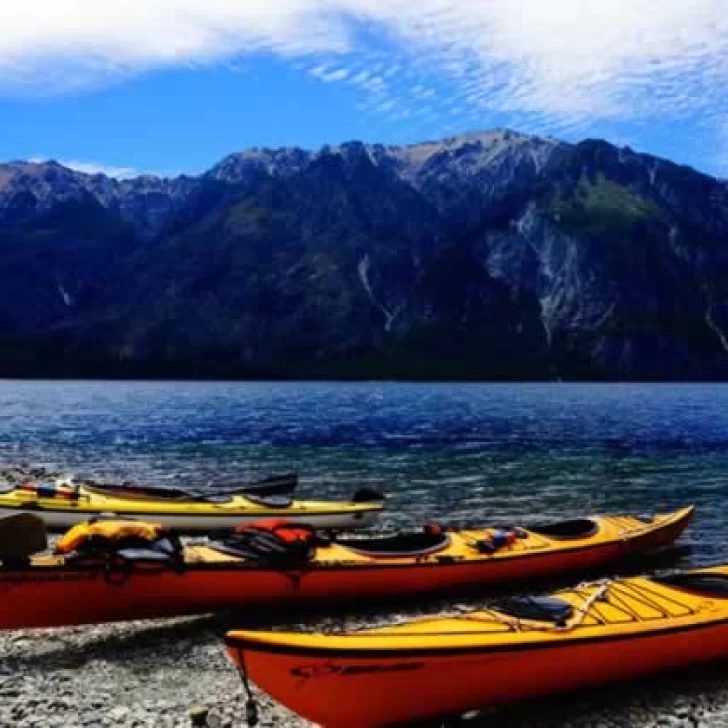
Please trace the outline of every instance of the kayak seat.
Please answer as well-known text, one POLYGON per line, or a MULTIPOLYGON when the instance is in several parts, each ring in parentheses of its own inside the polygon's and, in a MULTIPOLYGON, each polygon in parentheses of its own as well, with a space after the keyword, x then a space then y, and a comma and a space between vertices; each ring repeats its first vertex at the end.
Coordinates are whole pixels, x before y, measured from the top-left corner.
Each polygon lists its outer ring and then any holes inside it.
POLYGON ((556 539, 573 539, 590 537, 597 533, 598 529, 598 525, 596 521, 587 518, 567 520, 529 527, 529 530, 540 535, 556 539))
POLYGON ((0 518, 0 560, 7 564, 25 559, 46 549, 48 545, 46 531, 43 520, 33 514, 19 513, 0 518))
POLYGON ((497 611, 518 619, 522 619, 551 622, 557 625, 564 625, 573 613, 573 606, 566 601, 552 597, 528 596, 530 597, 511 597, 499 601, 492 607, 497 611))
POLYGON ((728 599, 728 575, 711 573, 679 573, 660 577, 652 577, 653 581, 659 584, 685 590, 707 596, 720 599, 728 599))
POLYGON ((413 532, 372 538, 337 538, 336 543, 356 553, 374 558, 387 558, 424 556, 442 551, 450 545, 450 536, 446 533, 413 532))

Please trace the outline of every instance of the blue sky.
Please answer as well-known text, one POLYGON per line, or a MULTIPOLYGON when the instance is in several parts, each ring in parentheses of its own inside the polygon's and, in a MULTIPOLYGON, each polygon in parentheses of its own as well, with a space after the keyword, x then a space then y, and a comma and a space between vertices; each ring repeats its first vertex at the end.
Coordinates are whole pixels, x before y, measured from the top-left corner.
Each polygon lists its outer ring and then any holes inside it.
POLYGON ((404 143, 499 126, 575 141, 593 135, 692 165, 710 173, 728 176, 728 17, 723 0, 418 0, 266 0, 130 0, 108 3, 86 0, 30 0, 0 9, 0 120, 0 160, 54 158, 86 170, 105 169, 117 174, 200 172, 230 152, 253 146, 299 145, 309 147, 351 139, 404 143))

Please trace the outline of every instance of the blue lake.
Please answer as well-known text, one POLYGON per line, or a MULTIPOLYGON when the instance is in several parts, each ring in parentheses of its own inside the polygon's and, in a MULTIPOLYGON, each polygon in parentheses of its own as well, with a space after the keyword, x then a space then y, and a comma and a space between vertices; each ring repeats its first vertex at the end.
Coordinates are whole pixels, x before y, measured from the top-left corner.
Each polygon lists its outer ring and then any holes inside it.
POLYGON ((216 484, 295 469, 302 476, 301 496, 344 497, 363 484, 382 486, 391 493, 389 523, 418 524, 429 518, 456 523, 524 521, 601 511, 655 512, 691 502, 698 506, 697 518, 683 541, 691 547, 690 562, 705 563, 728 558, 728 525, 725 518, 728 489, 728 385, 657 385, 317 383, 209 383, 1 381, 0 386, 0 459, 7 463, 43 464, 70 473, 160 483, 216 484))

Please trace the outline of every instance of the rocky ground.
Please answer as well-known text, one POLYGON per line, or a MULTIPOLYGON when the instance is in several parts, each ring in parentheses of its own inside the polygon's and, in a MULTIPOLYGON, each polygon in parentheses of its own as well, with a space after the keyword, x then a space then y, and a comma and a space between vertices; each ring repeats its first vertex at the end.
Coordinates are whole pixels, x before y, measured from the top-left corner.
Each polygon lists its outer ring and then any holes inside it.
MULTIPOLYGON (((167 727, 200 725, 221 728, 243 727, 245 698, 240 680, 222 645, 222 635, 232 626, 321 629, 379 624, 417 614, 449 610, 452 604, 441 602, 406 611, 376 610, 338 612, 336 616, 278 614, 218 615, 50 630, 32 630, 0 634, 0 727, 54 726, 72 728, 79 726, 167 727)), ((525 728, 661 726, 728 726, 728 663, 673 674, 654 679, 487 712, 461 723, 468 728, 521 726, 525 728)), ((308 725, 258 692, 262 728, 304 728, 308 725)))
MULTIPOLYGON (((238 675, 223 650, 220 637, 227 625, 223 618, 208 616, 194 618, 138 622, 94 627, 20 632, 0 637, 0 726, 30 727, 123 726, 167 727, 201 725, 223 727, 244 726, 244 695, 238 675)), ((648 681, 489 712, 462 723, 470 728, 502 726, 544 727, 571 726, 583 728, 641 726, 728 726, 728 663, 648 681)), ((261 727, 304 728, 308 725, 258 692, 261 727)), ((318 626, 329 627, 332 620, 318 620, 318 626)), ((381 621, 371 615, 363 621, 381 621)), ((315 620, 304 625, 309 629, 316 624, 315 620)))

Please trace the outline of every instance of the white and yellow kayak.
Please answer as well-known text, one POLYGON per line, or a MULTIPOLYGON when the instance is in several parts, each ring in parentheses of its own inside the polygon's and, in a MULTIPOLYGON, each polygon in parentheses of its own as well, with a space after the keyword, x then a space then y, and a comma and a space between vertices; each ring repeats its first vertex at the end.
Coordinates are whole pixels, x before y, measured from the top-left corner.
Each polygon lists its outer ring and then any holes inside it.
POLYGON ((303 522, 322 529, 356 529, 373 526, 384 507, 384 495, 364 488, 347 501, 314 501, 294 500, 286 495, 254 495, 250 493, 224 493, 192 494, 181 491, 150 488, 129 488, 55 482, 48 484, 25 483, 15 485, 0 494, 0 516, 21 513, 31 513, 41 518, 48 529, 64 529, 97 516, 145 519, 182 532, 211 531, 230 528, 267 518, 282 518, 303 522))

